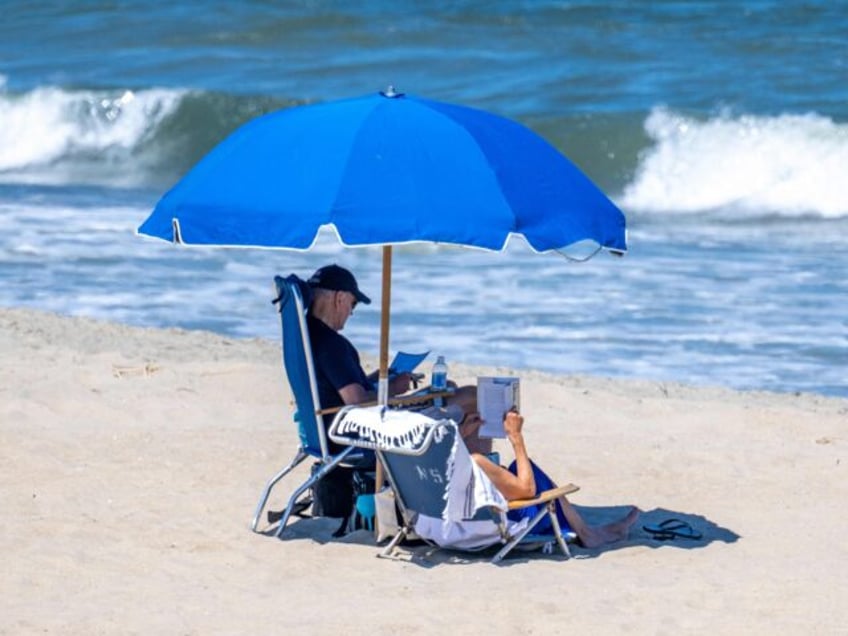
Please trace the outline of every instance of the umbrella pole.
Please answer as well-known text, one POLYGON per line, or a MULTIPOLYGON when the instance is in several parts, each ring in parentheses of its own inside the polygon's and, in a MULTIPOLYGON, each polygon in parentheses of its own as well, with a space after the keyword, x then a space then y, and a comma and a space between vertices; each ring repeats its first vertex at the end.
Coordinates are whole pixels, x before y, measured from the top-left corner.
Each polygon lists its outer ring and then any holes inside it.
POLYGON ((388 404, 388 364, 389 328, 391 293, 392 246, 386 244, 383 249, 381 308, 380 348, 379 359, 378 403, 383 406, 388 404))
MULTIPOLYGON (((391 245, 385 245, 383 251, 381 302, 381 317, 379 362, 378 401, 380 405, 388 405, 388 355, 391 288, 392 250, 391 245)), ((375 469, 375 495, 382 490, 384 478, 382 464, 378 460, 375 469)), ((379 536, 379 528, 375 517, 374 522, 375 537, 379 536)))

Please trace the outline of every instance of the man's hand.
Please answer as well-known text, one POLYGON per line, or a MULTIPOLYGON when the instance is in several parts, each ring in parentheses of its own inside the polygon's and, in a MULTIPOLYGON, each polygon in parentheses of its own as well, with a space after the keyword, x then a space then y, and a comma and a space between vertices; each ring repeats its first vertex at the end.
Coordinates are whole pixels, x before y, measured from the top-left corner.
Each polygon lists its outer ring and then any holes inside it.
POLYGON ((411 384, 411 373, 403 373, 396 376, 389 381, 389 394, 392 396, 400 395, 409 391, 411 384))

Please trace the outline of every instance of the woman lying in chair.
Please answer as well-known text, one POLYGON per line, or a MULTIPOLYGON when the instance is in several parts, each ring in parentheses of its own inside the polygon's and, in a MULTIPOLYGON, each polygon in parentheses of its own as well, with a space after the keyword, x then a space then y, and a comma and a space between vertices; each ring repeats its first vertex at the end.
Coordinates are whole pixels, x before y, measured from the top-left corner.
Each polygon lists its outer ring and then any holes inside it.
MULTIPOLYGON (((523 418, 515 409, 506 414, 504 422, 505 430, 514 452, 515 461, 509 470, 495 463, 485 455, 470 448, 473 460, 485 473, 494 485, 507 500, 528 499, 536 496, 542 491, 556 486, 540 469, 531 462, 525 444, 522 432, 523 418)), ((563 496, 558 500, 559 516, 564 517, 584 547, 591 548, 621 540, 626 538, 630 528, 638 518, 639 512, 638 508, 632 507, 625 516, 614 522, 600 526, 589 526, 567 499, 563 496)), ((476 439, 475 433, 483 422, 478 412, 468 412, 460 427, 460 432, 464 439, 470 438, 476 439)))

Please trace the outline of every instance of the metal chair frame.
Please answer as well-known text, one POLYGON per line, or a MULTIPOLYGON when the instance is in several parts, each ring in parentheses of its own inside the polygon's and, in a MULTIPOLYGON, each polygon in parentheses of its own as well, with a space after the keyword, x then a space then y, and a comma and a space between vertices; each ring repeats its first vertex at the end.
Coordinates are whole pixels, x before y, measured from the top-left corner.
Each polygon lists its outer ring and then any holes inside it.
POLYGON ((273 488, 287 475, 307 458, 312 457, 319 461, 321 467, 312 473, 308 479, 296 488, 290 496, 275 533, 278 538, 282 536, 288 521, 299 499, 317 482, 338 465, 354 463, 364 458, 364 452, 349 445, 336 455, 330 454, 322 414, 306 318, 306 305, 301 289, 306 289, 305 283, 293 275, 286 278, 275 276, 274 281, 277 293, 276 304, 281 315, 283 364, 297 409, 294 419, 298 426, 300 443, 291 462, 269 479, 263 490, 252 519, 251 530, 258 532, 259 521, 273 488))

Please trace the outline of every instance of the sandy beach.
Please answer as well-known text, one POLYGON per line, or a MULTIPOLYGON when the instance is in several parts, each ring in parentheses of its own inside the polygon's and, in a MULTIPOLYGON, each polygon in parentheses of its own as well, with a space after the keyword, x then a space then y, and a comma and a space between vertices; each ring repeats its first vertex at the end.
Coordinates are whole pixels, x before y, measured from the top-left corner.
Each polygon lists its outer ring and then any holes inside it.
MULTIPOLYGON (((848 550, 844 506, 848 498, 848 400, 584 377, 562 377, 520 371, 526 436, 531 454, 555 479, 581 485, 572 500, 590 519, 612 518, 630 503, 645 511, 628 541, 600 550, 574 549, 574 560, 522 553, 495 567, 483 559, 441 555, 404 562, 377 559, 378 546, 364 530, 333 541, 333 520, 296 520, 283 540, 249 531, 249 521, 265 480, 291 459, 296 443, 290 394, 282 372, 278 342, 228 339, 211 333, 136 328, 19 309, 0 309, 0 502, 2 567, 0 577, 0 634, 124 634, 363 633, 433 633, 838 634, 847 628, 848 550), (705 535, 701 541, 655 541, 640 526, 670 517, 684 518, 705 535)), ((452 375, 460 382, 505 370, 451 365, 452 375)), ((291 478, 278 487, 273 503, 278 506, 297 482, 291 478)))

